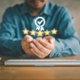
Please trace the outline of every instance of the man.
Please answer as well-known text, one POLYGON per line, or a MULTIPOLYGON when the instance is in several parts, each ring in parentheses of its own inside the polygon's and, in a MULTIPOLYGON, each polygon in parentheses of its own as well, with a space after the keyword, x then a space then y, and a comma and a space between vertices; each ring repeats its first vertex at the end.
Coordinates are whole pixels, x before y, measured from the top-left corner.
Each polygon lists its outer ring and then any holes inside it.
POLYGON ((51 3, 46 0, 25 0, 25 3, 8 8, 5 12, 3 16, 2 23, 1 22, 0 37, 0 55, 11 56, 21 56, 25 55, 29 57, 27 58, 50 58, 66 56, 74 55, 80 51, 78 35, 77 34, 73 20, 73 18, 67 9, 63 7, 51 3))

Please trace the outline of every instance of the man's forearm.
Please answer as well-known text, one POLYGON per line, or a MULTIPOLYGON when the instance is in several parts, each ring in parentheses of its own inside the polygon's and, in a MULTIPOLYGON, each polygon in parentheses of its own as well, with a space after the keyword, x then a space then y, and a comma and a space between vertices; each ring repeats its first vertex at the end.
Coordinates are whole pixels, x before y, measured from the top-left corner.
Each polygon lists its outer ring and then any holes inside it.
POLYGON ((62 39, 57 39, 55 43, 55 47, 53 51, 50 53, 49 57, 60 57, 73 55, 78 54, 76 53, 80 52, 80 46, 78 38, 77 38, 71 37, 73 38, 64 39, 66 40, 62 39))
POLYGON ((6 39, 0 39, 0 55, 1 55, 5 56, 3 55, 8 56, 20 56, 24 53, 21 52, 21 40, 13 39, 15 40, 9 39, 4 40, 6 39))

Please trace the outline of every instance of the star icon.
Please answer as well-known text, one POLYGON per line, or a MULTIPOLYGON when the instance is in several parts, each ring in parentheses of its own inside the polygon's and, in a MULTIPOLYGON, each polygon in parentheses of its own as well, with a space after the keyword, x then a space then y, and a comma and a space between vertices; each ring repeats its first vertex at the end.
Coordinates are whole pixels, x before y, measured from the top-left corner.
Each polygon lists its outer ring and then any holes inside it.
POLYGON ((54 28, 51 32, 53 33, 51 34, 57 34, 58 31, 55 29, 54 28))
POLYGON ((37 32, 38 36, 43 36, 43 32, 42 31, 38 31, 40 32, 37 32))
POLYGON ((36 33, 33 29, 30 33, 31 35, 35 35, 36 33))
POLYGON ((46 34, 44 35, 49 35, 50 33, 49 29, 48 31, 47 29, 44 33, 46 34))
POLYGON ((24 29, 23 32, 23 34, 28 34, 29 31, 26 29, 24 29))

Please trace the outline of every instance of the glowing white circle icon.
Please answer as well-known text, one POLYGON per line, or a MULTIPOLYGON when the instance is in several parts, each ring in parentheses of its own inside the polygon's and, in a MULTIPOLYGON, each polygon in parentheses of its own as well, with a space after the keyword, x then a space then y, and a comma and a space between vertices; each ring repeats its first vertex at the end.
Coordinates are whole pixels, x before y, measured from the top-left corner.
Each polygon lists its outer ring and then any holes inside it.
POLYGON ((37 28, 35 29, 38 30, 42 30, 40 31, 44 30, 44 26, 46 22, 44 18, 42 17, 37 17, 34 21, 35 24, 37 28))

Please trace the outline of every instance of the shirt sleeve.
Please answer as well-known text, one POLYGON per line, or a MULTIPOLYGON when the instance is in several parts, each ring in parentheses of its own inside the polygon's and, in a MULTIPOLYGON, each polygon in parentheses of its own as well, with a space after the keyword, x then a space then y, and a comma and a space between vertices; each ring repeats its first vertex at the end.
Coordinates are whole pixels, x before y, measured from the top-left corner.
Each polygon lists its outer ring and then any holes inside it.
POLYGON ((69 11, 67 10, 69 9, 63 8, 61 12, 59 14, 61 15, 57 18, 59 18, 57 23, 58 23, 57 27, 58 31, 58 38, 57 36, 54 46, 55 44, 54 51, 53 49, 49 56, 50 58, 55 57, 60 57, 74 55, 80 52, 80 42, 77 32, 75 28, 74 20, 69 11))
POLYGON ((0 25, 0 55, 7 56, 22 56, 23 55, 23 51, 21 49, 21 39, 18 39, 14 36, 16 36, 15 32, 16 34, 16 26, 14 22, 12 17, 14 16, 12 11, 11 10, 13 9, 9 8, 5 11, 5 12, 2 19, 2 23, 0 25))

